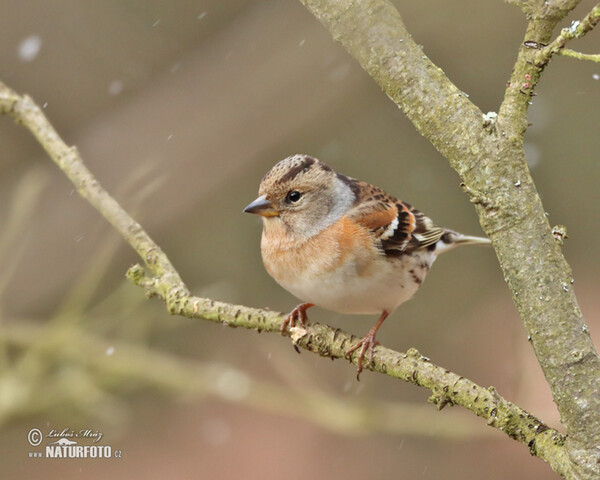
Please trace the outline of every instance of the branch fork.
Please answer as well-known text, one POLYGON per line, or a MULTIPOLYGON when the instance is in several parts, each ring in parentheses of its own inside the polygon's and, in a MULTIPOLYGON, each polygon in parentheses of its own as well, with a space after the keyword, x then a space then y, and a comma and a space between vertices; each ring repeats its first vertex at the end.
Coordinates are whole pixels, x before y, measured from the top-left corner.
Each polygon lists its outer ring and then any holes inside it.
MULTIPOLYGON (((416 126, 449 161, 462 178, 461 185, 476 206, 483 227, 493 241, 506 278, 567 430, 567 437, 500 396, 493 387, 486 388, 432 363, 413 348, 403 354, 378 345, 366 368, 431 390, 430 401, 440 409, 448 405, 459 405, 487 420, 488 424, 527 446, 532 454, 548 462, 555 471, 569 479, 589 479, 600 476, 600 359, 587 333, 572 288, 559 288, 566 278, 573 278, 549 225, 526 164, 522 144, 529 99, 546 64, 553 55, 563 51, 567 42, 590 31, 600 20, 599 4, 580 23, 564 30, 550 43, 551 30, 579 1, 538 2, 509 0, 523 9, 529 18, 526 43, 520 50, 498 117, 482 122, 483 113, 464 95, 456 95, 457 89, 411 39, 396 9, 386 0, 331 2, 327 0, 301 0, 372 76, 393 101, 401 107, 416 126), (557 325, 562 328, 559 336, 551 334, 557 325), (491 179, 500 179, 490 187, 486 186, 491 179)), ((136 221, 104 190, 84 164, 76 149, 65 144, 38 106, 27 95, 19 95, 0 82, 0 112, 28 128, 80 193, 106 218, 141 257, 146 266, 135 265, 127 271, 127 278, 145 290, 147 296, 161 298, 171 314, 204 319, 235 327, 278 333, 286 315, 193 296, 167 257, 136 221)), ((292 338, 294 345, 322 356, 341 359, 355 338, 342 330, 314 323, 292 338)))

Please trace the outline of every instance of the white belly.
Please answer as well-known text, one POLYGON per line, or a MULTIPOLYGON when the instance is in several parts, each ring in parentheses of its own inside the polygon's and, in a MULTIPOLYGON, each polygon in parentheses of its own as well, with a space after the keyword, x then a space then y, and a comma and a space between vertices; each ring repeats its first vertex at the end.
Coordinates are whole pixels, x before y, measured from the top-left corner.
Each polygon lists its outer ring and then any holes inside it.
POLYGON ((369 273, 365 275, 358 274, 355 266, 350 262, 341 268, 320 274, 312 277, 311 281, 302 281, 301 276, 292 282, 280 281, 281 286, 303 301, 311 303, 326 309, 342 313, 361 314, 379 314, 384 311, 391 313, 401 304, 411 298, 419 288, 435 258, 432 253, 425 251, 411 256, 402 256, 392 261, 385 260, 383 257, 378 260, 376 268, 370 269, 369 273), (416 277, 422 282, 416 281, 416 277))

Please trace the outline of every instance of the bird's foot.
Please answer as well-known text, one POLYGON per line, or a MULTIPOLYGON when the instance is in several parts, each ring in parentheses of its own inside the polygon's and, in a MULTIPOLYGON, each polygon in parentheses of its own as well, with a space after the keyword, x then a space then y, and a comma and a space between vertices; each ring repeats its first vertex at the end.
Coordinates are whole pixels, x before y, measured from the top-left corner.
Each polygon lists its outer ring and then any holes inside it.
POLYGON ((291 329, 295 327, 298 321, 303 328, 307 326, 307 320, 306 310, 314 306, 314 304, 308 303, 302 303, 295 307, 288 315, 284 320, 281 326, 281 333, 285 335, 287 328, 291 329))
POLYGON ((377 332, 389 314, 387 311, 383 311, 378 321, 374 327, 370 329, 366 336, 345 352, 345 357, 349 359, 354 351, 359 350, 359 353, 357 361, 357 380, 360 381, 360 374, 363 369, 363 362, 366 352, 370 351, 370 362, 373 363, 374 347, 379 344, 375 338, 377 332))
POLYGON ((360 381, 360 375, 363 370, 363 360, 368 350, 369 352, 369 361, 373 364, 373 351, 375 346, 380 344, 375 338, 376 330, 372 329, 367 334, 363 339, 358 342, 348 350, 346 351, 345 356, 346 358, 350 359, 351 355, 357 350, 359 350, 359 353, 357 361, 357 380, 360 381))

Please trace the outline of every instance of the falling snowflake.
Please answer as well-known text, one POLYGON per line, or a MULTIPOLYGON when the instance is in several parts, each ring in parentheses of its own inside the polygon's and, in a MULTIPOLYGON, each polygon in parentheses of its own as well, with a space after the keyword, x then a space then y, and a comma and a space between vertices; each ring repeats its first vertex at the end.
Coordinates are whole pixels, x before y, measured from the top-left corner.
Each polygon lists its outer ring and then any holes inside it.
POLYGON ((30 35, 21 42, 18 47, 18 54, 20 59, 25 62, 29 62, 35 59, 39 53, 42 43, 41 37, 37 35, 30 35))

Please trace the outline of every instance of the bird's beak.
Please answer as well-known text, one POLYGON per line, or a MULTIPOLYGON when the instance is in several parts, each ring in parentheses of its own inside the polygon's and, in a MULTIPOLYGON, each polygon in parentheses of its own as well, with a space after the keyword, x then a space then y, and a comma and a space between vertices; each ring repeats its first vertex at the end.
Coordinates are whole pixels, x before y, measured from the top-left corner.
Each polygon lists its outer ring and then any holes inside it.
POLYGON ((243 211, 247 213, 251 213, 260 215, 266 217, 279 216, 279 212, 275 209, 270 201, 266 199, 266 195, 262 195, 252 202, 245 207, 243 211))

